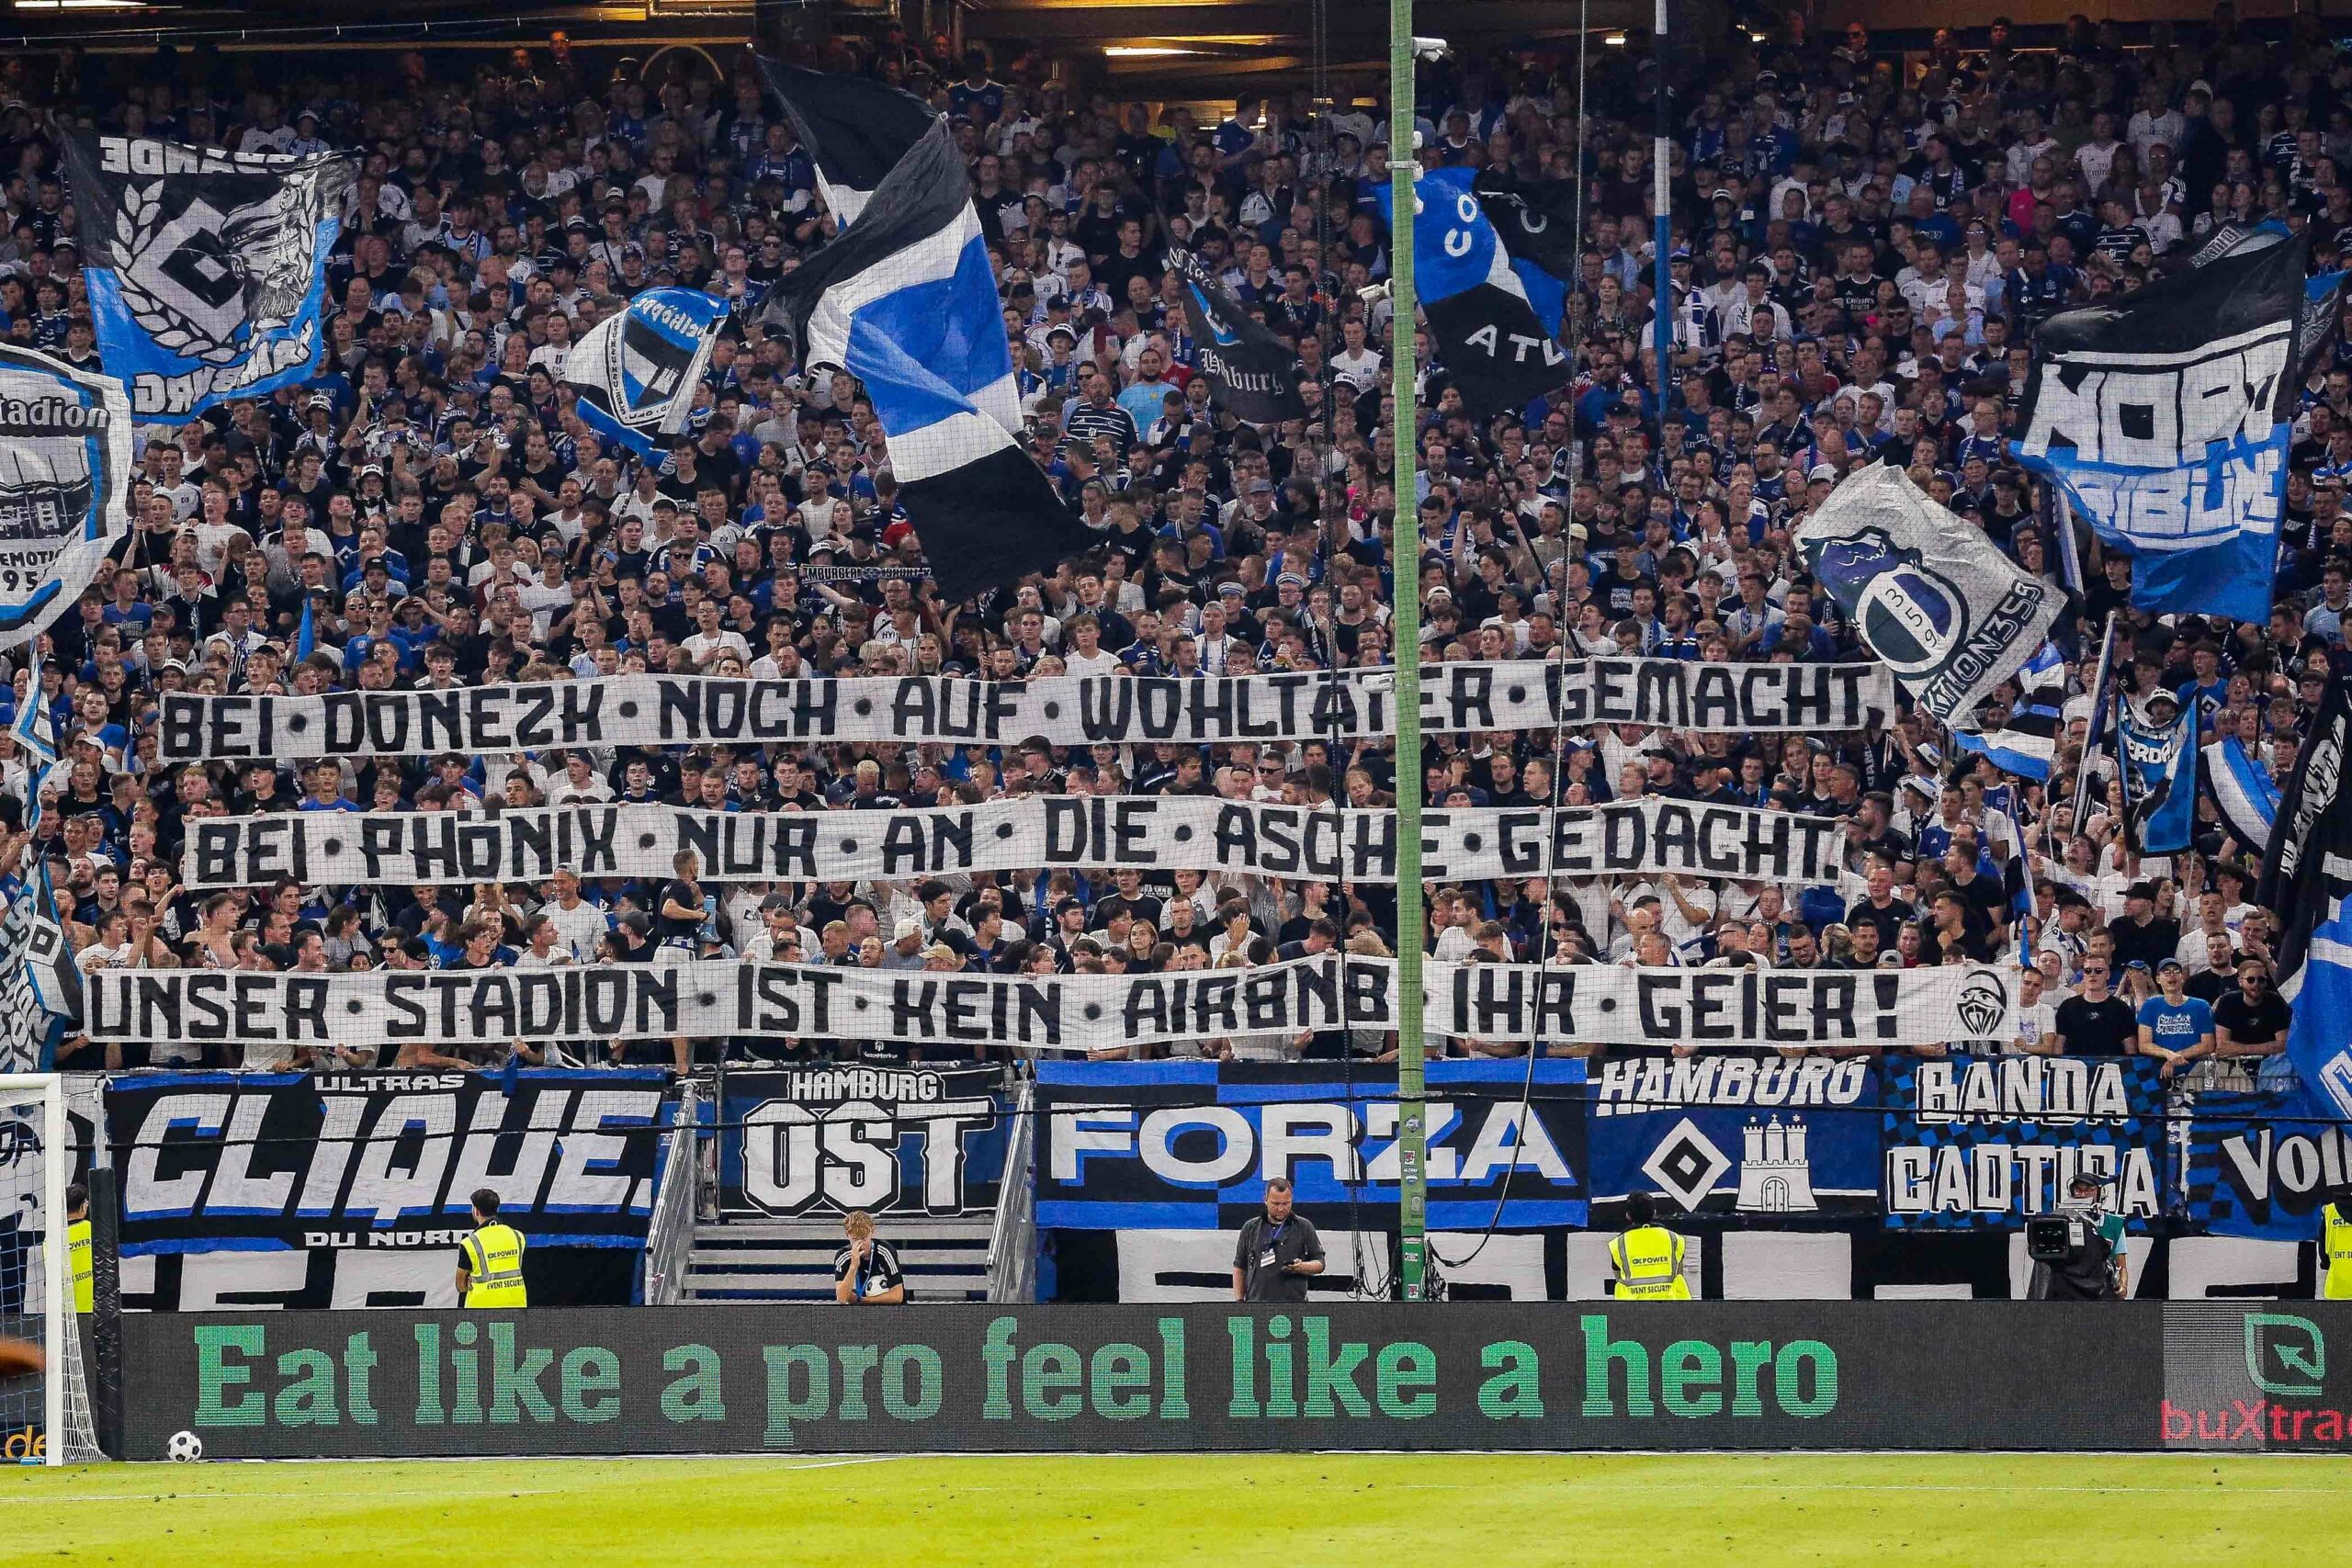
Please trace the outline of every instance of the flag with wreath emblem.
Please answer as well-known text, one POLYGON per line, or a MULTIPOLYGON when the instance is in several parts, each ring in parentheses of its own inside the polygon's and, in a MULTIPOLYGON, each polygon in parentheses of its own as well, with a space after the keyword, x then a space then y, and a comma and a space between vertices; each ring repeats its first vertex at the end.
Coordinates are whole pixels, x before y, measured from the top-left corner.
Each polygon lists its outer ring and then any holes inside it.
POLYGON ((257 397, 308 379, 324 347, 324 277, 355 164, 344 154, 246 154, 146 138, 82 134, 65 139, 63 162, 76 208, 92 317, 105 369, 130 389, 133 412, 142 422, 180 423, 233 399, 257 397))

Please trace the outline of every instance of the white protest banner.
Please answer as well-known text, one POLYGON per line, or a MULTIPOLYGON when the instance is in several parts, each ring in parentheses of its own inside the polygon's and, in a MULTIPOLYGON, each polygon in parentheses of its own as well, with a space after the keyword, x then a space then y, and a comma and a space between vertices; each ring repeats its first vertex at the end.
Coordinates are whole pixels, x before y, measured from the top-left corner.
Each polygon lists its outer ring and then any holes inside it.
MULTIPOLYGON (((941 676, 775 680, 640 674, 535 683, 298 696, 165 694, 159 733, 164 761, 377 755, 487 754, 557 748, 874 741, 1014 744, 1037 737, 1055 744, 1258 741, 1394 734, 1392 670, 1355 670, 1218 677, 1065 676, 1001 683, 941 676)), ((1439 663, 1422 677, 1422 728, 1434 732, 1498 731, 1616 722, 1713 733, 1855 731, 1895 713, 1893 682, 1881 664, 1714 664, 1649 659, 1439 663)))
MULTIPOLYGON (((197 970, 102 970, 89 976, 89 1036, 96 1042, 222 1044, 270 1040, 315 1046, 365 1043, 469 1044, 502 1042, 770 1036, 1074 1051, 1227 1036, 1387 1027, 1396 1015, 1394 961, 1325 956, 1253 968, 1129 976, 1012 976, 721 962, 514 969, 309 975, 197 970)), ((1429 1032, 1484 1039, 1703 1046, 1911 1045, 2006 1035, 2014 1006, 2007 975, 1988 966, 1865 972, 1431 964, 1424 974, 1429 1032)))
MULTIPOLYGON (((961 807, 825 812, 733 812, 649 805, 584 805, 487 812, 283 813, 190 821, 183 873, 189 888, 264 886, 288 875, 306 886, 542 882, 561 867, 588 879, 668 877, 678 852, 695 852, 703 876, 716 882, 895 878, 1057 867, 1183 869, 1377 883, 1396 881, 1396 819, 1393 811, 1239 802, 1207 796, 1032 796, 961 807)), ((1671 874, 1811 884, 1838 882, 1843 871, 1844 823, 1837 818, 1658 797, 1595 807, 1458 808, 1423 816, 1423 873, 1430 880, 1671 874)))

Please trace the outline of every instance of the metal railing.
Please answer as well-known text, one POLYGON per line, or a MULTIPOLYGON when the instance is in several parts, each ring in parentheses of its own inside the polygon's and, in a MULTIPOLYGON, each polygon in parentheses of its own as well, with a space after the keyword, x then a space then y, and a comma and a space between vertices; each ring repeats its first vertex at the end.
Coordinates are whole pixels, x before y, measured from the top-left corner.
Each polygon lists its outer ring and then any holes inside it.
POLYGON ((990 1303, 1029 1303, 1035 1300, 1037 1261, 1035 1186, 1032 1168, 1035 1145, 1034 1132, 1035 1081, 1025 1078, 1018 1083, 997 1210, 988 1257, 988 1298, 990 1303))
POLYGON ((676 1304, 683 1299, 687 1264, 693 1249, 702 1167, 699 1114, 702 1087, 689 1078, 680 1086, 673 1123, 662 1138, 662 1173, 654 1198, 643 1262, 644 1278, 643 1304, 657 1306, 676 1304))

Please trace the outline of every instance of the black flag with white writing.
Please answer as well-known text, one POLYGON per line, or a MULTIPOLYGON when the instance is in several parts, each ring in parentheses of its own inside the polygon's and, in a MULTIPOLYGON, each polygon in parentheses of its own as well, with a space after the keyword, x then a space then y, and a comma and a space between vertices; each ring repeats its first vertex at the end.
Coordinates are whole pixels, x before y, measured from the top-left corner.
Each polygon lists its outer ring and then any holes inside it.
POLYGON ((1247 310, 1205 270, 1189 250, 1170 246, 1167 262, 1183 284, 1183 307, 1198 369, 1207 375, 1216 404, 1251 423, 1269 423, 1304 417, 1304 408, 1296 388, 1297 355, 1291 345, 1248 314, 1247 310))

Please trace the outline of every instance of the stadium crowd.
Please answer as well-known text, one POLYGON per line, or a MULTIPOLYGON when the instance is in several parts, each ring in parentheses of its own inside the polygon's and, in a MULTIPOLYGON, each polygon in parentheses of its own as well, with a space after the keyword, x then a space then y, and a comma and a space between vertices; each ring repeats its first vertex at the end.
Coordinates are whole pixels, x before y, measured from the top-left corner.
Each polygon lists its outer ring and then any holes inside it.
MULTIPOLYGON (((752 73, 652 83, 539 51, 460 74, 331 56, 230 73, 218 57, 162 55, 128 80, 11 59, 0 309, 9 338, 89 366, 96 355, 55 118, 249 150, 363 149, 331 276, 330 345, 309 385, 145 437, 129 555, 53 626, 40 690, 78 760, 35 830, 70 891, 82 964, 320 971, 729 956, 888 968, 1104 973, 1245 965, 1334 948, 1385 954, 1396 938, 1394 889, 1200 875, 1031 874, 914 884, 640 884, 185 890, 179 859, 190 819, 220 814, 662 800, 760 812, 947 804, 1058 791, 1385 805, 1394 784, 1387 742, 1089 749, 876 745, 164 766, 154 751, 157 694, 589 679, 639 669, 725 675, 1218 673, 1389 663, 1393 587, 1419 593, 1425 660, 1636 652, 1688 660, 1838 660, 1869 657, 1805 574, 1791 533, 1860 464, 1894 463, 2029 570, 2058 581, 2057 552, 2002 444, 2039 321, 2142 286, 2221 220, 2270 215, 2312 231, 2323 266, 2352 232, 2352 68, 2307 14, 2288 33, 2241 27, 2226 4, 2200 28, 2073 23, 2028 47, 2006 24, 1903 51, 1785 21, 1675 72, 1670 402, 1657 407, 1647 208, 1657 74, 1638 48, 1552 49, 1425 66, 1417 137, 1421 162, 1585 182, 1582 262, 1562 334, 1574 376, 1524 412, 1479 424, 1383 296, 1387 110, 1370 83, 1341 79, 1325 114, 1303 87, 1211 117, 1067 93, 1047 56, 953 58, 943 42, 836 40, 825 64, 900 83, 953 117, 999 275, 1034 453, 1102 541, 1051 575, 963 605, 940 602, 887 471, 882 434, 848 376, 805 372, 762 314, 775 282, 835 232, 807 156, 752 73), (690 427, 656 466, 598 444, 560 378, 569 344, 616 299, 669 284, 710 289, 735 307, 690 427), (1187 243, 1299 354, 1304 421, 1257 429, 1213 410, 1161 246, 1187 243), (1396 571, 1390 355, 1422 354, 1418 562, 1396 571)), ((1431 804, 1593 804, 1658 793, 1849 818, 1850 880, 1813 888, 1676 879, 1433 886, 1430 950, 1444 959, 1818 967, 2001 962, 2026 969, 2018 1036, 1949 1049, 2152 1055, 2206 1081, 2280 1080, 2286 1010, 2267 987, 2275 918, 2249 903, 2252 857, 2203 813, 2195 853, 2143 861, 2120 850, 2111 768, 2071 812, 2101 626, 2120 610, 2120 664, 2288 771, 2352 600, 2352 332, 2302 392, 2274 612, 2266 626, 2146 616, 2127 605, 2128 563, 2097 556, 2059 630, 2072 693, 2051 781, 2012 779, 1913 713, 1871 733, 1718 737, 1621 728, 1428 737, 1431 804)), ((1380 1038, 1204 1041, 1184 1049, 1261 1057, 1388 1047, 1380 1038)), ((508 1045, 402 1050, 401 1066, 498 1066, 508 1045)), ((7 841, 21 844, 26 761, 0 739, 7 841)), ((858 1053, 854 1041, 741 1043, 766 1055, 858 1053)), ((66 1043, 64 1066, 114 1065, 122 1049, 66 1043)))

